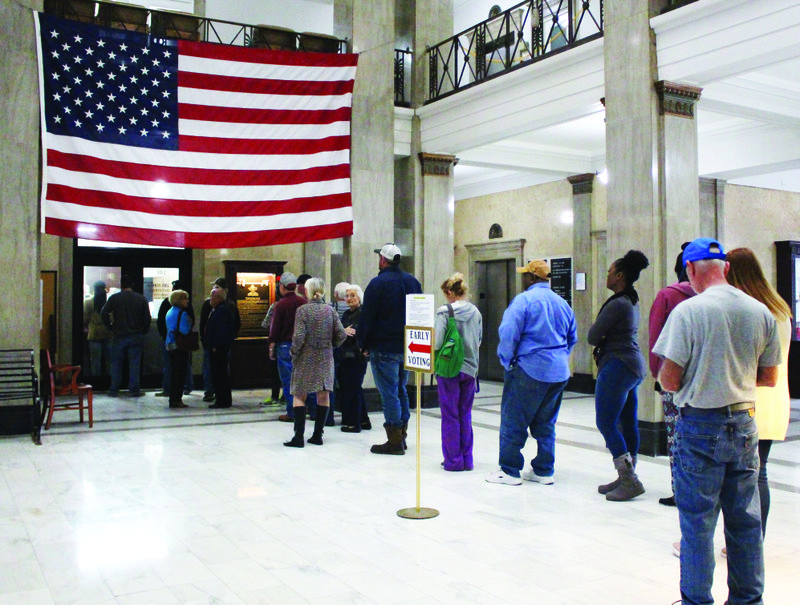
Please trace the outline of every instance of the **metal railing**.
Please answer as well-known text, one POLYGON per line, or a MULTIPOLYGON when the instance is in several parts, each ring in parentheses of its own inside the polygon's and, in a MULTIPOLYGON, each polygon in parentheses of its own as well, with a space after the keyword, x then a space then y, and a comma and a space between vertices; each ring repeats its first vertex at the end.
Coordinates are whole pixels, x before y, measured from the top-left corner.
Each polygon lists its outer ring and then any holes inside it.
POLYGON ((693 3, 699 0, 669 0, 666 7, 661 11, 662 14, 670 11, 693 3))
POLYGON ((507 72, 583 43, 602 37, 604 0, 527 0, 460 33, 428 49, 428 103, 507 72))
POLYGON ((255 46, 270 49, 338 53, 346 53, 346 41, 328 35, 300 32, 278 27, 263 25, 251 25, 160 10, 152 10, 142 7, 91 0, 44 0, 44 12, 60 17, 120 29, 145 33, 156 37, 173 38, 241 46, 255 46))
POLYGON ((413 57, 413 52, 407 48, 405 50, 395 49, 394 64, 394 105, 402 107, 410 107, 411 103, 410 95, 411 87, 411 73, 413 57))

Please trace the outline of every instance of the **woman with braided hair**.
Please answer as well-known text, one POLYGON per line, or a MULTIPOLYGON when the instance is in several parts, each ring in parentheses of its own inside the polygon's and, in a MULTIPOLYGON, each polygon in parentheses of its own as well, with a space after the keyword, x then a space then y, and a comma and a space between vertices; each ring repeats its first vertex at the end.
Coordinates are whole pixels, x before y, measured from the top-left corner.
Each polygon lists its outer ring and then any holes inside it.
POLYGON ((596 423, 612 456, 618 479, 597 488, 610 501, 628 501, 646 491, 634 471, 639 442, 637 389, 646 375, 645 362, 638 345, 638 329, 640 316, 639 297, 633 285, 650 262, 641 251, 631 250, 611 264, 607 274, 606 287, 614 293, 602 306, 588 334, 588 342, 595 347, 594 354, 598 367, 598 373, 595 393, 596 423))

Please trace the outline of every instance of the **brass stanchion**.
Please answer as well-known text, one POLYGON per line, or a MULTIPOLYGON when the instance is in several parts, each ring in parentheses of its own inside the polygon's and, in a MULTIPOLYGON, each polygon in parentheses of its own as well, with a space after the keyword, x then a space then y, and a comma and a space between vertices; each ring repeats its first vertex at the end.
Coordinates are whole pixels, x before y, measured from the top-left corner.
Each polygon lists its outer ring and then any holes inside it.
POLYGON ((439 515, 439 511, 432 508, 420 508, 421 448, 421 391, 422 387, 421 372, 415 370, 415 374, 417 385, 416 410, 416 508, 404 508, 397 511, 399 517, 410 519, 428 519, 433 518, 439 515))

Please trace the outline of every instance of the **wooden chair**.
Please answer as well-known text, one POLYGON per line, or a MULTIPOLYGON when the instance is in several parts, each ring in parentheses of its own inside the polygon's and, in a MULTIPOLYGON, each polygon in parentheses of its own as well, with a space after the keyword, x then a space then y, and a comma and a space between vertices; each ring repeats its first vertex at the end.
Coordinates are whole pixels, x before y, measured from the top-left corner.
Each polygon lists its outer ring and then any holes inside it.
POLYGON ((49 379, 49 393, 47 399, 47 417, 44 428, 49 430, 54 411, 59 410, 78 410, 81 424, 84 420, 84 408, 88 411, 89 428, 93 427, 93 400, 92 385, 78 383, 78 378, 82 367, 65 364, 52 365, 50 354, 48 350, 43 350, 42 355, 49 379))

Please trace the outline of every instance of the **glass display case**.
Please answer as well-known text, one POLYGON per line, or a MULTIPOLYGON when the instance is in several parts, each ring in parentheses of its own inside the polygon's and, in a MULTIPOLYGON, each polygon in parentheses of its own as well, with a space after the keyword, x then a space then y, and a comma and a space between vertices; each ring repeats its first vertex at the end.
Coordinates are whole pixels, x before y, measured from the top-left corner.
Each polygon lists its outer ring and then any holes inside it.
POLYGON ((285 261, 223 261, 225 269, 225 277, 229 285, 228 299, 236 303, 241 321, 241 328, 231 351, 231 387, 241 389, 269 387, 269 374, 267 365, 268 353, 268 330, 261 326, 270 306, 279 297, 276 286, 277 279, 283 272, 285 261))

